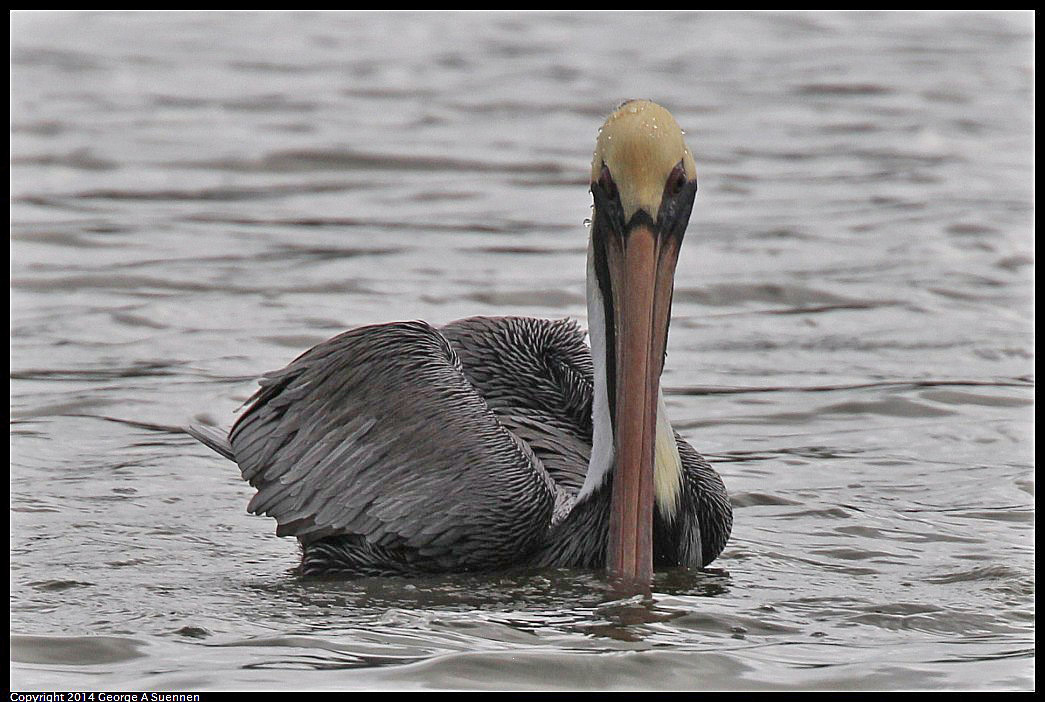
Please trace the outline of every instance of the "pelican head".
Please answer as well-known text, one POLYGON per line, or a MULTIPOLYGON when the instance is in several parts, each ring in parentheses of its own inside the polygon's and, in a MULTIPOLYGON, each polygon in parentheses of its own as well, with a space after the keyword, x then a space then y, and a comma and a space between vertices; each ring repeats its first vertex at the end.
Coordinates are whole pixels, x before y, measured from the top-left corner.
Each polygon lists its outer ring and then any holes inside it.
MULTIPOLYGON (((623 103, 607 120, 599 132, 590 174, 593 209, 589 248, 589 322, 596 373, 593 419, 595 443, 585 491, 613 470, 610 525, 606 565, 612 576, 648 583, 652 575, 654 507, 661 502, 662 480, 653 480, 660 400, 659 384, 666 348, 675 269, 697 188, 694 162, 676 120, 665 108, 648 101, 636 100, 623 103)), ((667 437, 677 456, 677 447, 665 418, 667 437)))

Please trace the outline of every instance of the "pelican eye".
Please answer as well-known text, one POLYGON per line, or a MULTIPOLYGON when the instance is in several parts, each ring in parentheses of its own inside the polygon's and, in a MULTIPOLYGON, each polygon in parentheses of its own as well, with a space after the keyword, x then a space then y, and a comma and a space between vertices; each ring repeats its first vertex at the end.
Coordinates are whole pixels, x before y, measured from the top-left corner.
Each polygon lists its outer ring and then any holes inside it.
POLYGON ((599 184, 605 194, 609 199, 613 200, 617 198, 617 188, 608 168, 605 164, 603 164, 598 181, 599 184))
POLYGON ((672 197, 679 195, 688 181, 685 169, 680 161, 673 169, 667 181, 665 189, 667 194, 672 197))

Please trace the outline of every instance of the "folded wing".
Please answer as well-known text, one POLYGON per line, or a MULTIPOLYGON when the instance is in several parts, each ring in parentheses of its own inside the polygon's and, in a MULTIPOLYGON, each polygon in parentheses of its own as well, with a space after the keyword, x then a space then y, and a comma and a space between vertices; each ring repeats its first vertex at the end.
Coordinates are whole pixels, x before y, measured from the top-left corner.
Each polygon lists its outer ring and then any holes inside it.
POLYGON ((537 545, 548 529, 555 504, 555 483, 527 444, 502 425, 464 373, 456 351, 442 334, 423 322, 403 322, 353 329, 313 348, 285 368, 265 376, 246 413, 230 431, 230 448, 246 480, 258 490, 247 510, 276 518, 278 535, 292 535, 307 543, 335 535, 358 535, 377 547, 405 550, 455 569, 506 564, 537 545))

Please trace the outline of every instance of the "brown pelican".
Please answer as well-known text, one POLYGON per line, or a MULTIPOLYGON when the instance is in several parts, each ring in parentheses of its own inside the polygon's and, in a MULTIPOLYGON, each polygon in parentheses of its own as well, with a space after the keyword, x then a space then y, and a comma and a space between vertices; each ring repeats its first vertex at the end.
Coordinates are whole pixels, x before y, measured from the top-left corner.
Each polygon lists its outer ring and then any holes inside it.
POLYGON ((720 555, 731 530, 732 512, 721 477, 670 427, 659 385, 666 348, 675 266, 697 188, 694 163, 677 122, 667 110, 649 101, 623 103, 601 127, 593 157, 590 189, 593 196, 587 267, 590 351, 580 328, 571 322, 517 317, 473 317, 435 328, 423 322, 397 322, 352 329, 312 348, 281 370, 267 374, 227 438, 208 428, 192 427, 191 434, 241 467, 242 477, 258 490, 247 510, 276 518, 278 535, 297 536, 302 547, 301 573, 396 574, 494 570, 518 566, 605 568, 619 578, 649 583, 654 565, 703 567, 720 555))

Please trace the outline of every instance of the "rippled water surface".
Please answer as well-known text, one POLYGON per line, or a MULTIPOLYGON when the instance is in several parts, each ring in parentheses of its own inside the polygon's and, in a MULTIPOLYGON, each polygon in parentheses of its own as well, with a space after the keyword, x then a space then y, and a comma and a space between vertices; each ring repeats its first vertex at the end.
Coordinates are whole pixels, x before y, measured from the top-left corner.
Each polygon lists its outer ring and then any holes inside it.
POLYGON ((1027 689, 1034 687, 1033 16, 1028 14, 42 14, 12 17, 11 406, 11 685, 21 689, 414 688, 510 689, 965 688, 1027 689), (346 327, 416 317, 438 324, 475 313, 584 318, 587 175, 596 129, 621 98, 651 97, 674 111, 697 158, 700 190, 679 266, 664 386, 675 425, 721 472, 734 502, 735 524, 729 546, 708 572, 660 572, 652 599, 620 599, 597 574, 561 571, 482 577, 303 581, 292 574, 298 547, 274 535, 273 521, 244 513, 251 491, 232 466, 184 436, 146 425, 229 424, 258 377, 346 327))

